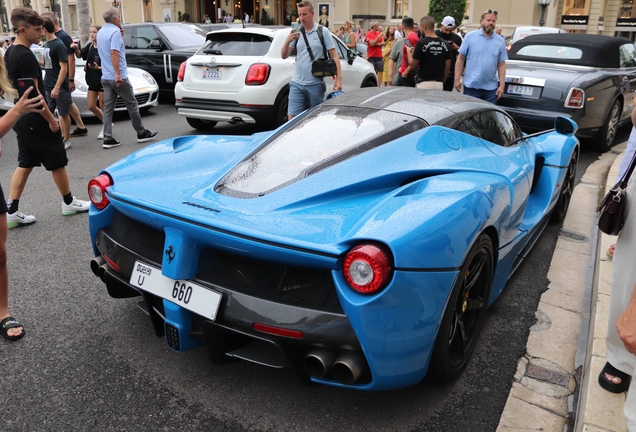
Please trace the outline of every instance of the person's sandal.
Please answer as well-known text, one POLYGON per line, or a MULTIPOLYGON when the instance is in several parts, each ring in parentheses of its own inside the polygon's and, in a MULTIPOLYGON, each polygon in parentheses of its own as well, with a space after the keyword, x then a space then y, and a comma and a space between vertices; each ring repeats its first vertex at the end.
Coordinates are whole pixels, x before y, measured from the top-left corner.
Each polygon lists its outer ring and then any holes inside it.
POLYGON ((610 392, 615 393, 621 393, 626 391, 629 387, 631 379, 631 376, 615 368, 608 362, 607 362, 599 375, 598 380, 600 386, 604 389, 610 392), (620 379, 622 381, 618 384, 614 383, 606 378, 606 374, 620 379))
POLYGON ((26 330, 23 325, 19 323, 12 317, 8 317, 0 321, 0 335, 9 340, 14 341, 18 340, 25 336, 26 330), (8 330, 12 328, 18 328, 22 326, 22 331, 19 335, 11 336, 8 334, 8 330))

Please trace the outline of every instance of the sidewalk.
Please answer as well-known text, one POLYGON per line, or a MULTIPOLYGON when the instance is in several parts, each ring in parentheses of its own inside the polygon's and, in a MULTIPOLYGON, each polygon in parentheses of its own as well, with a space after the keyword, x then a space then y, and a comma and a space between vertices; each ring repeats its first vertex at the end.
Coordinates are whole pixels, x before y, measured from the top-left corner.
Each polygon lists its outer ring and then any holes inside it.
POLYGON ((513 383, 497 431, 528 430, 557 431, 626 431, 623 413, 625 394, 616 395, 601 389, 596 380, 605 362, 605 336, 607 331, 609 298, 612 275, 612 261, 607 258, 606 250, 616 239, 598 232, 596 208, 601 198, 614 183, 626 144, 621 143, 590 165, 576 187, 554 253, 548 275, 550 283, 547 291, 543 293, 536 314, 536 324, 531 328, 526 347, 526 354, 519 361, 513 383))

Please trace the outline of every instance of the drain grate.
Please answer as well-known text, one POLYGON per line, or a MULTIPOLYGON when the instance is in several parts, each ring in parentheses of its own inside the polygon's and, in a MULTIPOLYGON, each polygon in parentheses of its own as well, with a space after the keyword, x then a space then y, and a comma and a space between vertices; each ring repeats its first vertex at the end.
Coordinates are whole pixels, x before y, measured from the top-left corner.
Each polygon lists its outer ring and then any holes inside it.
POLYGON ((526 370, 526 376, 539 380, 549 382, 553 384, 568 388, 569 386, 570 375, 558 372, 541 367, 536 365, 528 364, 526 370))

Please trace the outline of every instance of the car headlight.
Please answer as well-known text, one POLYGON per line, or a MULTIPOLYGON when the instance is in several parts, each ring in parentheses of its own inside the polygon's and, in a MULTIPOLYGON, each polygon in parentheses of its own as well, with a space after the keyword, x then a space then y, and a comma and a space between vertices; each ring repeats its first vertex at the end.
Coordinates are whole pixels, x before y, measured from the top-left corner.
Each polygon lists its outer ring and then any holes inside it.
POLYGON ((145 72, 142 73, 143 78, 147 81, 148 84, 152 85, 156 85, 156 82, 154 78, 149 73, 145 72))
POLYGON ((85 82, 79 81, 75 81, 75 84, 76 90, 83 92, 88 92, 88 87, 85 82))

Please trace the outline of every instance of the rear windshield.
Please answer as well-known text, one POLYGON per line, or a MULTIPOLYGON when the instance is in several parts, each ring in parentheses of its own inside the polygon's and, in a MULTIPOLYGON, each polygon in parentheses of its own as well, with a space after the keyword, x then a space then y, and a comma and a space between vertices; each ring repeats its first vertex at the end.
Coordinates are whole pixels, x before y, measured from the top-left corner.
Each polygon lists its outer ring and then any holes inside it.
POLYGON ((516 54, 521 56, 532 57, 540 57, 544 59, 552 59, 557 61, 566 59, 569 60, 574 60, 581 59, 583 52, 581 49, 567 46, 549 45, 528 45, 518 50, 516 54))
POLYGON ((215 189, 218 193, 243 198, 250 198, 264 195, 350 158, 427 126, 421 119, 401 113, 354 107, 321 106, 290 127, 273 137, 240 163, 219 182, 215 189))
POLYGON ((267 54, 272 42, 270 37, 264 35, 241 32, 239 33, 224 33, 212 33, 207 35, 207 39, 205 43, 197 53, 198 54, 222 55, 241 56, 262 56, 267 54))
POLYGON ((161 32, 171 44, 177 49, 184 48, 199 47, 204 43, 206 34, 205 30, 198 26, 193 24, 181 23, 178 25, 166 25, 160 27, 161 32))

